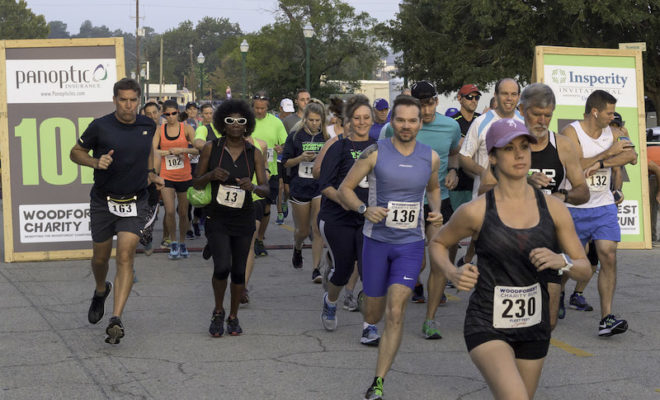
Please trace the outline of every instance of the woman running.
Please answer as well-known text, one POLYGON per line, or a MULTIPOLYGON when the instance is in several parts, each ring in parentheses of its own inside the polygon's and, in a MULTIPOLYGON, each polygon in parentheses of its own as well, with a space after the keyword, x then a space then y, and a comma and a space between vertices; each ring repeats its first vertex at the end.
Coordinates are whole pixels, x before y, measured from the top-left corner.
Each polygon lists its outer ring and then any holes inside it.
POLYGON ((523 123, 512 119, 502 119, 492 124, 485 138, 490 162, 499 183, 491 190, 474 200, 461 206, 435 237, 430 246, 431 255, 458 289, 468 291, 474 287, 466 313, 464 332, 466 344, 471 358, 484 377, 496 399, 530 399, 534 396, 550 341, 550 330, 547 283, 540 276, 540 271, 551 268, 576 280, 583 280, 591 275, 590 266, 576 233, 569 211, 558 198, 544 194, 527 183, 527 176, 531 163, 530 143, 537 139, 529 133, 523 123), (448 259, 448 249, 466 236, 471 236, 475 242, 478 265, 466 264, 458 268, 448 259))
POLYGON ((248 104, 241 100, 227 100, 221 104, 214 114, 213 124, 221 132, 221 137, 208 142, 204 146, 192 184, 197 189, 203 189, 210 181, 212 190, 212 202, 203 210, 206 216, 205 231, 214 264, 212 283, 215 300, 215 306, 212 317, 209 332, 213 337, 220 337, 224 332, 225 310, 223 304, 228 278, 231 273, 231 290, 230 311, 227 320, 227 332, 234 336, 242 334, 237 314, 245 283, 245 275, 246 263, 255 227, 252 191, 264 197, 270 193, 265 170, 265 161, 261 152, 243 138, 253 132, 256 123, 254 114, 248 104), (256 173, 258 185, 252 184, 252 177, 256 173))

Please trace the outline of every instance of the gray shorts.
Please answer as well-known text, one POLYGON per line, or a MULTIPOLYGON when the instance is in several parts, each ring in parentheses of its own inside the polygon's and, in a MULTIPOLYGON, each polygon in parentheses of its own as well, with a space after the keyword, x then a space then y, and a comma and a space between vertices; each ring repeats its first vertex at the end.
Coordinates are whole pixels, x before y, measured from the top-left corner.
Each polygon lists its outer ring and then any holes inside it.
MULTIPOLYGON (((99 243, 104 242, 111 238, 119 232, 130 232, 140 236, 145 226, 149 214, 148 193, 146 189, 136 195, 138 196, 136 204, 137 212, 137 216, 127 217, 120 217, 110 212, 106 195, 93 190, 90 197, 90 228, 93 242, 99 243)), ((111 197, 120 197, 114 195, 111 197)))

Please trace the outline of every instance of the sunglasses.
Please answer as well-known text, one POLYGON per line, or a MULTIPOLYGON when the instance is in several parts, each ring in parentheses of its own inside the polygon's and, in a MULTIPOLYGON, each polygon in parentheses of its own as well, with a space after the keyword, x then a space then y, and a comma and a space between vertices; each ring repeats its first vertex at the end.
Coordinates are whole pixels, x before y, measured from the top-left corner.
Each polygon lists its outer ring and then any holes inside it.
POLYGON ((245 125, 247 124, 247 120, 248 119, 240 117, 242 118, 225 117, 224 121, 226 125, 236 124, 241 125, 245 125))
POLYGON ((257 100, 269 100, 269 97, 261 95, 254 95, 252 98, 252 99, 257 100))
POLYGON ((481 97, 481 95, 464 95, 466 96, 462 96, 469 101, 476 99, 478 101, 481 97))
POLYGON ((163 113, 161 114, 167 117, 172 116, 176 116, 178 113, 178 111, 173 111, 175 112, 167 113, 163 113))

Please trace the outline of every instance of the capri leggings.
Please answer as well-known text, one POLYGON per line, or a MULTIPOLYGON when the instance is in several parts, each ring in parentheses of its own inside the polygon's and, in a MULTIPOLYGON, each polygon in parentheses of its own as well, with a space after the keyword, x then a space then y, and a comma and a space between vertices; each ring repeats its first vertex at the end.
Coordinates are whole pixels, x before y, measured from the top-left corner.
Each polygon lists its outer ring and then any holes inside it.
POLYGON ((246 264, 251 245, 252 235, 246 236, 231 236, 223 230, 216 229, 209 227, 211 220, 206 220, 206 235, 213 259, 214 267, 213 277, 218 280, 226 280, 231 273, 231 282, 239 285, 245 283, 245 276, 246 264))
POLYGON ((329 279, 332 284, 339 287, 345 286, 348 282, 354 268, 356 260, 358 264, 358 270, 361 277, 362 267, 362 253, 363 241, 362 226, 355 226, 333 225, 319 219, 319 228, 324 240, 328 245, 333 265, 332 269, 329 275, 329 279))

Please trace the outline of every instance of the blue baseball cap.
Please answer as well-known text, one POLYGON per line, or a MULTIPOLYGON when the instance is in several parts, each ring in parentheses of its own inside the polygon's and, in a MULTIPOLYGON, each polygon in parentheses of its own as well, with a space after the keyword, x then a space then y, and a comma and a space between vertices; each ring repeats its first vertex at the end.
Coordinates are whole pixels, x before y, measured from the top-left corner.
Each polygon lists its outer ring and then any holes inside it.
POLYGON ((387 109, 389 109, 389 103, 383 98, 379 98, 377 99, 376 99, 373 105, 373 108, 380 111, 387 109))
POLYGON ((455 115, 460 111, 456 108, 451 107, 453 108, 448 108, 445 113, 445 116, 453 116, 455 115))

